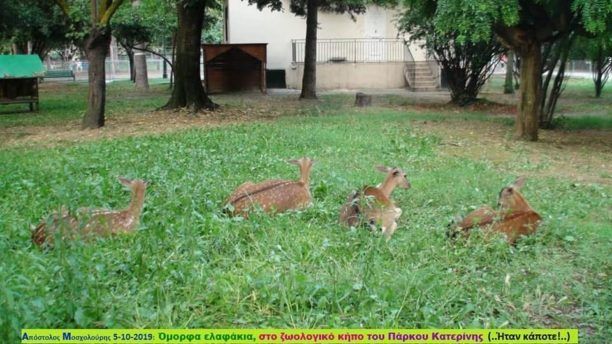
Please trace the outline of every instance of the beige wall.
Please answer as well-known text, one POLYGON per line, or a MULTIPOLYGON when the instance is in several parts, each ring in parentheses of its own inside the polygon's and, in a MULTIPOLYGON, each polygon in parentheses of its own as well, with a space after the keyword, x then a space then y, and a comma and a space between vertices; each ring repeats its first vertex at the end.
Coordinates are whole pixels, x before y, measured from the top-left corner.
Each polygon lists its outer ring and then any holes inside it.
MULTIPOLYGON (((283 0, 284 11, 280 12, 273 12, 268 9, 264 9, 260 12, 256 6, 249 6, 247 1, 235 0, 227 0, 228 11, 227 34, 229 43, 268 43, 267 48, 268 56, 267 69, 288 69, 292 60, 292 50, 291 39, 305 39, 305 18, 298 17, 289 12, 288 1, 283 0)), ((342 15, 320 12, 318 38, 322 39, 355 38, 397 38, 398 32, 394 22, 396 12, 375 6, 368 8, 365 14, 355 16, 355 22, 346 14, 342 15)))
MULTIPOLYGON (((376 88, 384 89, 387 88, 402 88, 406 86, 403 74, 404 63, 325 63, 323 64, 317 64, 317 89, 353 89, 376 88)), ((303 72, 303 64, 297 64, 292 68, 288 68, 286 72, 287 88, 301 88, 301 84, 303 72)))
MULTIPOLYGON (((303 65, 292 63, 292 39, 305 39, 306 18, 298 17, 289 12, 288 0, 283 0, 283 12, 273 12, 268 9, 258 10, 256 6, 250 6, 246 0, 225 0, 228 7, 227 30, 228 43, 267 43, 267 69, 282 69, 286 71, 286 82, 288 88, 300 88, 303 65)), ((361 88, 394 88, 405 87, 403 72, 404 64, 396 62, 378 63, 329 63, 322 61, 317 66, 317 88, 322 89, 344 88, 348 89, 361 88)), ((353 20, 346 14, 342 15, 319 12, 319 22, 318 39, 366 38, 399 38, 396 26, 397 11, 372 6, 367 9, 365 14, 359 15, 353 20)), ((410 51, 416 60, 422 60, 426 54, 417 46, 411 46, 410 51)), ((339 51, 337 55, 341 57, 347 54, 339 51)), ((335 52, 326 54, 335 57, 335 52)), ((345 56, 350 60, 351 56, 345 56)))

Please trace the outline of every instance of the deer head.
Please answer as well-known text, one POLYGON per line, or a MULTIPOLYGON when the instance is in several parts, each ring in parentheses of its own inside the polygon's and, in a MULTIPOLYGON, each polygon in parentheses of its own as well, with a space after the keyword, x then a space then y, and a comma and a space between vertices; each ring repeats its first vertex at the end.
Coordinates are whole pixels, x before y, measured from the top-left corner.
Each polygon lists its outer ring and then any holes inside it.
POLYGON ((290 160, 288 162, 292 164, 294 164, 300 167, 300 182, 304 183, 306 185, 310 184, 309 183, 310 172, 313 164, 314 164, 314 160, 311 159, 307 157, 301 157, 303 158, 290 160))
POLYGON ((389 197, 394 188, 397 187, 408 189, 412 186, 411 185, 407 178, 407 176, 405 172, 399 168, 395 167, 377 166, 376 169, 381 172, 388 174, 380 187, 380 188, 387 197, 389 197))
POLYGON ((143 180, 137 179, 129 179, 122 177, 118 177, 120 183, 128 188, 132 191, 131 200, 129 208, 131 212, 136 212, 141 210, 144 202, 144 197, 146 189, 149 183, 143 180))
POLYGON ((530 206, 529 205, 520 192, 520 190, 523 186, 525 182, 525 177, 520 177, 511 184, 501 189, 499 194, 498 205, 500 211, 505 212, 511 212, 529 210, 530 206))

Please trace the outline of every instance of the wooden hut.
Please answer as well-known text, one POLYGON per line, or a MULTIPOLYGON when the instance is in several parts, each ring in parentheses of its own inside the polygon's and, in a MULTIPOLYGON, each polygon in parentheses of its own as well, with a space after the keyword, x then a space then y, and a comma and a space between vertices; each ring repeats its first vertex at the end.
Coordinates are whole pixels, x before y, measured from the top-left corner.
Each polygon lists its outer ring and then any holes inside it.
POLYGON ((204 54, 204 58, 205 84, 208 93, 216 93, 260 89, 264 94, 266 90, 266 48, 267 44, 251 43, 253 44, 205 44, 202 46, 204 54))
POLYGON ((0 104, 29 103, 30 111, 38 110, 39 106, 38 79, 44 76, 44 67, 38 55, 0 55, 0 104))

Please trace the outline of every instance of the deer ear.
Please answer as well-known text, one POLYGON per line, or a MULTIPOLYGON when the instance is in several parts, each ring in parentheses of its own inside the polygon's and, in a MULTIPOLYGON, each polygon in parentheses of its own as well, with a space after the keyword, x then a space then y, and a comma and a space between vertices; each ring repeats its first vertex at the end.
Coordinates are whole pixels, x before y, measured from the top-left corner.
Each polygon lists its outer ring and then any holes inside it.
POLYGON ((291 164, 299 165, 300 164, 298 160, 294 159, 289 160, 287 162, 291 164))
POLYGON ((520 177, 515 180, 511 186, 512 187, 517 190, 520 190, 524 185, 526 179, 524 178, 526 177, 520 177))
POLYGON ((130 186, 132 181, 124 177, 118 177, 118 179, 122 185, 126 186, 130 186))
POLYGON ((391 169, 388 167, 381 165, 377 166, 376 165, 376 169, 381 172, 386 173, 388 173, 391 169))

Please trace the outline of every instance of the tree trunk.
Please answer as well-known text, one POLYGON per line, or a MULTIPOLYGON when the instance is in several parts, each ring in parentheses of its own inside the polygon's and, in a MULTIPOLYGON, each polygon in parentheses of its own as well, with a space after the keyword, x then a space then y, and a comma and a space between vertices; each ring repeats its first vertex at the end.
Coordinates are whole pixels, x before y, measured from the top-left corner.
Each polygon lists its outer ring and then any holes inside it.
MULTIPOLYGON (((134 54, 134 67, 136 88, 147 90, 149 89, 148 74, 147 69, 146 58, 146 54, 140 50, 134 54)), ((144 48, 144 44, 140 42, 136 47, 141 49, 144 48)))
POLYGON ((519 138, 531 141, 538 141, 538 133, 539 113, 542 94, 541 93, 541 66, 542 62, 541 49, 541 43, 534 40, 530 40, 520 47, 519 52, 521 59, 520 78, 521 82, 520 87, 520 96, 519 113, 516 119, 516 133, 519 138))
POLYGON ((601 96, 603 86, 602 83, 602 74, 600 70, 598 70, 598 72, 595 81, 594 79, 595 92, 595 96, 596 98, 600 98, 601 96))
POLYGON ((82 122, 82 127, 93 129, 104 126, 105 118, 104 119, 105 103, 105 59, 108 54, 110 47, 111 35, 110 28, 92 28, 84 42, 84 50, 89 62, 88 74, 89 82, 88 107, 82 122))
POLYGON ((592 65, 593 71, 595 91, 595 97, 600 98, 603 86, 604 62, 605 57, 603 53, 603 47, 600 45, 598 48, 596 58, 592 65))
POLYGON ((48 48, 45 40, 36 40, 32 41, 32 46, 31 53, 34 54, 38 55, 41 60, 43 61, 45 60, 49 50, 48 48))
POLYGON ((551 51, 547 58, 543 58, 543 69, 540 75, 546 70, 547 75, 542 86, 542 96, 541 101, 539 126, 543 129, 553 129, 553 124, 554 114, 557 102, 563 90, 563 84, 565 80, 565 71, 566 65, 575 35, 570 34, 563 37, 556 42, 550 44, 551 51), (551 79, 554 74, 555 76, 554 80, 551 79), (553 81, 551 86, 549 81, 553 81))
MULTIPOLYGON (((148 90, 149 88, 148 75, 147 71, 146 56, 143 50, 145 46, 144 42, 140 42, 142 43, 136 44, 136 49, 139 50, 135 53, 134 60, 134 68, 136 88, 141 89, 148 90)), ((132 3, 133 8, 138 8, 140 5, 140 0, 134 0, 132 3)))
POLYGON ((27 42, 16 42, 12 44, 12 54, 28 54, 28 51, 27 42))
POLYGON ((172 89, 174 85, 175 66, 176 62, 176 39, 177 35, 176 31, 175 31, 172 36, 172 40, 171 61, 171 67, 172 65, 170 76, 170 82, 169 86, 171 90, 172 89))
POLYGON ((171 97, 168 102, 164 107, 166 109, 173 109, 185 107, 189 107, 195 112, 204 108, 210 109, 214 109, 219 106, 214 104, 207 95, 203 87, 200 75, 200 45, 204 16, 205 1, 199 0, 197 1, 192 1, 188 4, 182 1, 177 4, 178 22, 178 29, 176 41, 176 60, 174 64, 174 71, 175 83, 171 97))
POLYGON ((135 82, 135 77, 134 58, 134 51, 128 47, 124 46, 123 45, 124 50, 125 50, 128 57, 129 69, 130 76, 130 80, 131 82, 135 82))
POLYGON ((304 69, 300 99, 316 99, 316 48, 317 40, 318 18, 318 0, 307 0, 306 36, 305 47, 304 69))
POLYGON ((512 50, 508 50, 507 56, 506 67, 506 71, 504 89, 504 93, 507 94, 513 94, 514 92, 514 54, 512 50))

